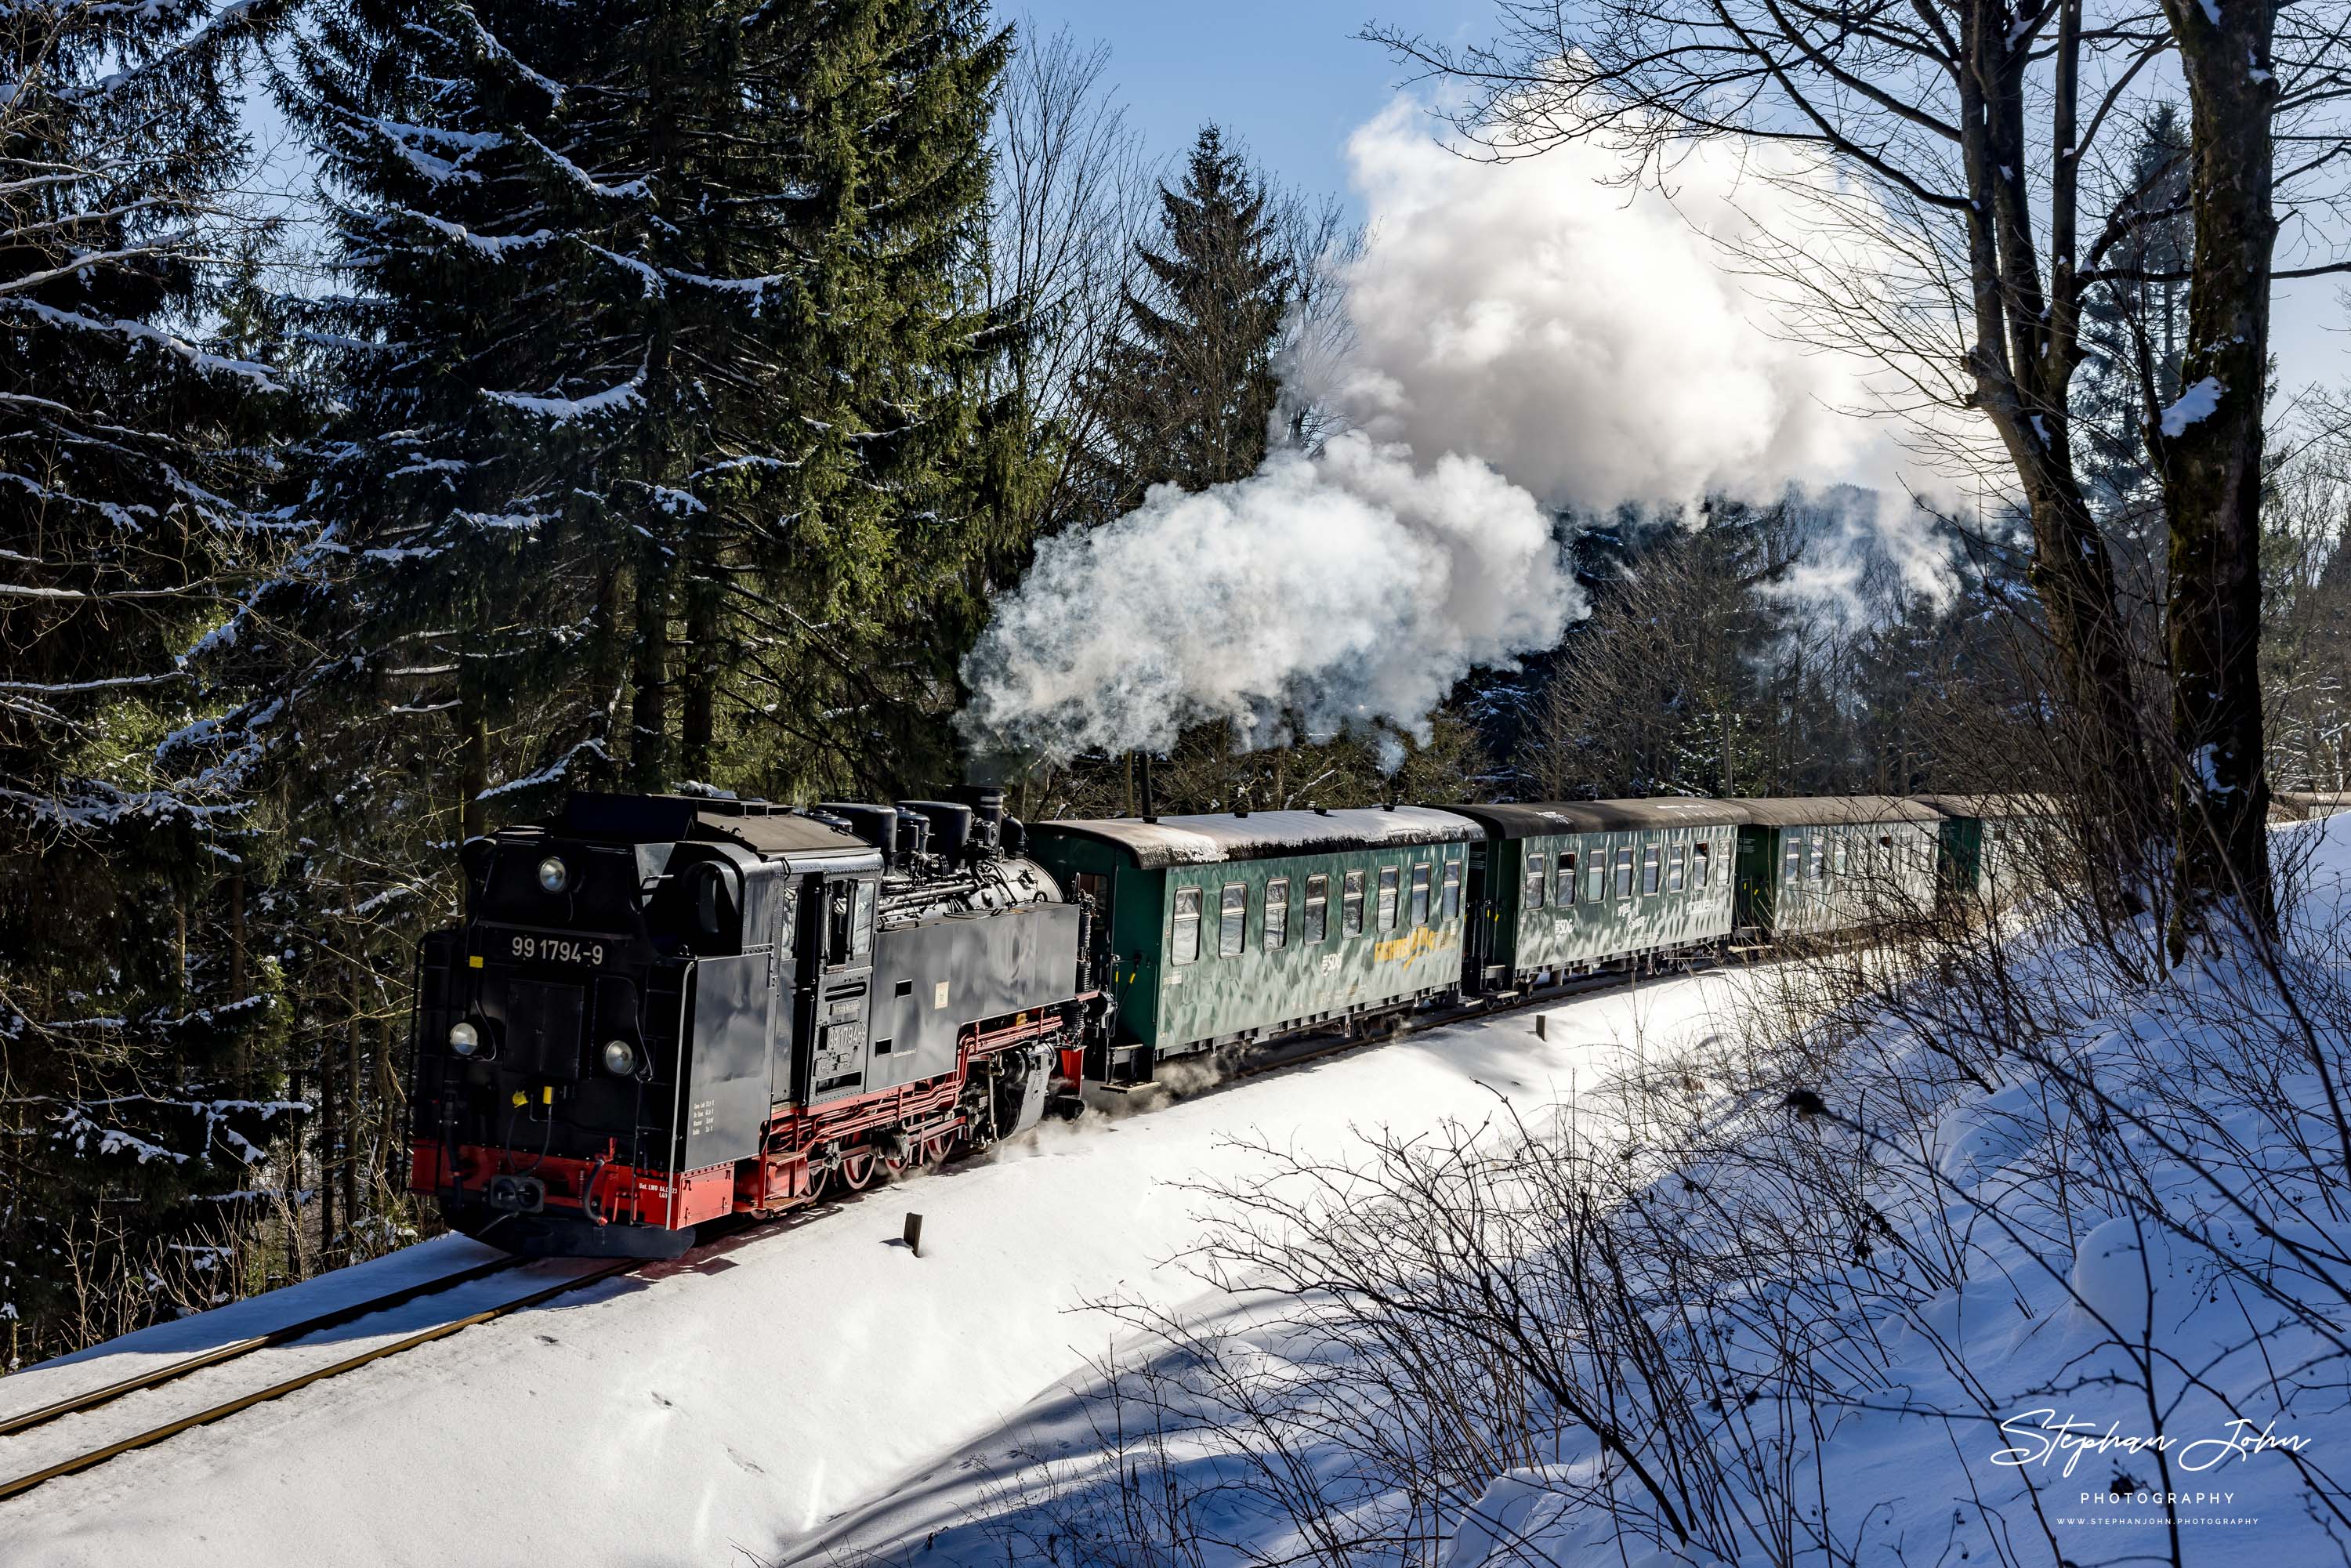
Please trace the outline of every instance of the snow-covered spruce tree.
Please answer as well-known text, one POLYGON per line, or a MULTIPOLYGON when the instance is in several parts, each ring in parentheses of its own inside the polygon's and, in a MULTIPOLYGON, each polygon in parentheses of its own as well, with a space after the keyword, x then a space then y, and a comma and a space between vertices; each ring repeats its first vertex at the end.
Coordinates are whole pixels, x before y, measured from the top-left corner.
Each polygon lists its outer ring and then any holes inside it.
POLYGON ((941 596, 962 592, 978 473, 974 384, 986 322, 973 310, 988 91, 1004 49, 974 5, 904 0, 789 7, 602 0, 554 14, 528 4, 417 7, 350 0, 324 13, 291 104, 324 146, 349 291, 330 309, 350 417, 321 473, 316 505, 345 531, 354 552, 330 599, 345 640, 334 673, 380 695, 366 722, 421 785, 465 802, 465 831, 481 831, 490 789, 536 807, 567 785, 619 778, 640 789, 716 777, 789 790, 939 759, 942 657, 909 666, 892 648, 941 596))
POLYGON ((984 577, 968 570, 985 529, 986 423, 971 388, 989 343, 977 310, 988 92, 1005 47, 976 5, 896 0, 796 7, 593 0, 566 7, 338 0, 313 12, 282 97, 319 150, 341 286, 314 308, 308 339, 343 413, 314 453, 301 512, 329 524, 329 545, 272 591, 271 608, 300 628, 285 661, 280 787, 307 851, 301 1013, 324 1097, 325 1249, 344 1257, 397 1207, 392 1075, 409 941, 454 910, 456 841, 556 802, 567 787, 713 782, 790 794, 913 781, 943 769, 953 670, 984 577))
POLYGON ((225 705, 200 653, 275 547, 276 525, 252 511, 284 399, 273 370, 217 338, 225 256, 255 236, 224 200, 249 162, 232 96, 239 53, 270 20, 266 6, 179 0, 133 6, 26 2, 0 8, 0 1365, 140 1324, 167 1303, 158 1287, 233 1218, 213 1197, 249 1186, 246 1166, 273 1120, 250 1090, 266 1063, 273 968, 246 940, 245 873, 255 849, 238 736, 216 723, 225 705))

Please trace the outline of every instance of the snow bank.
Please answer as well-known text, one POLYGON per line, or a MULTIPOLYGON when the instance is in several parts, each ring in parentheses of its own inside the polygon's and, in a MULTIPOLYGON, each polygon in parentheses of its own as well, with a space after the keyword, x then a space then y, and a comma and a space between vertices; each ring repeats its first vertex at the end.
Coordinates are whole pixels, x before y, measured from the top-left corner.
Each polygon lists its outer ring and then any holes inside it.
MULTIPOLYGON (((658 1278, 615 1281, 337 1378, 0 1505, 0 1559, 10 1564, 385 1564, 709 1563, 792 1555, 837 1512, 904 1491, 896 1479, 988 1435, 1104 1348, 1113 1330, 1083 1304, 1116 1293, 1180 1308, 1200 1287, 1169 1260, 1198 1230, 1187 1179, 1245 1181, 1259 1160, 1228 1139, 1248 1130, 1278 1144, 1341 1149, 1358 1126, 1426 1127, 1443 1116, 1482 1117, 1500 1092, 1543 1101, 1571 1090, 1593 1056, 1703 1029, 1725 980, 1704 977, 1603 994, 1565 1009, 1545 1042, 1525 1014, 1447 1029, 1242 1082, 1146 1113, 1052 1128, 995 1158, 872 1195, 658 1278), (896 1244, 909 1209, 926 1217, 922 1258, 896 1244)), ((488 1255, 452 1238, 0 1379, 0 1412, 26 1410, 189 1349, 254 1333, 488 1255)), ((286 1375, 272 1352, 0 1444, 0 1472, 17 1474, 79 1448, 286 1375)), ((323 1357, 522 1292, 502 1277, 338 1332, 323 1357)))
MULTIPOLYGON (((1980 1061, 1936 1057, 1920 1021, 1864 1016, 1844 1057, 1810 1062, 1819 1092, 1738 1095, 1684 1069, 1657 1077, 1717 1103, 1685 1125, 1720 1134, 1696 1153, 1587 1125, 1589 1155, 1635 1166, 1609 1220, 1635 1239, 1687 1227, 1687 1250, 1628 1249, 1615 1263, 1637 1275, 1665 1256, 1680 1273, 1637 1277, 1629 1297, 1563 1295, 1593 1216, 1552 1202, 1498 1226, 1523 1166, 1471 1182, 1442 1156, 1387 1164, 1378 1184, 1320 1168, 1328 1229, 1370 1234, 1318 1247, 1297 1274, 1267 1268, 1186 1315, 1132 1313, 1156 1331, 821 1535, 793 1561, 941 1564, 1343 1562, 1495 1568, 1594 1563, 2172 1561, 2237 1565, 2337 1562, 2350 1516, 2351 1144, 2304 1051, 2311 1040, 2339 1076, 2350 969, 2351 818, 2283 830, 2312 848, 2294 951, 2301 1019, 2253 967, 2210 957, 2156 986, 2115 986, 2085 950, 2026 942, 2012 982, 2062 1033, 1986 1043, 1980 1061), (1474 1329, 1480 1292, 1415 1279, 1422 1260, 1495 1248, 1531 1333, 1511 1359, 1474 1329), (1649 1349, 1646 1363, 1602 1357, 1601 1343, 1649 1349), (1875 1173, 1852 1187, 1813 1179, 1843 1167, 1875 1173), (1429 1391, 1461 1398, 1445 1421, 1428 1416, 1429 1391), (1382 1274, 1383 1246, 1411 1260, 1382 1274)), ((1569 1048, 1591 1076, 1613 1070, 1603 1041, 1569 1048)), ((1561 1134, 1532 1117, 1523 1148, 1561 1134)), ((1232 1190, 1246 1213, 1266 1188, 1232 1190)))

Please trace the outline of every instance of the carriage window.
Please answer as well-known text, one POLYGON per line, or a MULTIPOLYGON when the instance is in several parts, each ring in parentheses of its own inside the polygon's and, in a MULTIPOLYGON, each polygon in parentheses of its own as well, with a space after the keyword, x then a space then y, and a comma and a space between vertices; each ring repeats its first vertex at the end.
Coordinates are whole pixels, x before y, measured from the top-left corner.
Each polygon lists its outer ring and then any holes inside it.
POLYGON ((1545 870, 1545 857, 1539 853, 1529 853, 1526 858, 1522 901, 1526 908, 1541 908, 1544 899, 1545 870))
POLYGON ((1645 895, 1654 894, 1659 891, 1661 851, 1660 846, 1651 845, 1646 848, 1643 855, 1642 891, 1645 895))
POLYGON ((1179 966, 1197 961, 1200 949, 1201 890, 1197 888, 1179 888, 1175 893, 1172 928, 1173 961, 1179 966))
POLYGON ((1395 929, 1398 910, 1400 867, 1387 866, 1378 869, 1377 901, 1377 929, 1384 932, 1395 929))
POLYGON ((1218 956, 1224 957, 1239 956, 1244 947, 1248 894, 1247 883, 1225 883, 1221 893, 1218 956))
POLYGON ((1879 848, 1879 869, 1889 873, 1893 873, 1897 864, 1892 835, 1880 835, 1877 841, 1879 848))
POLYGON ((1448 923, 1458 918, 1460 912, 1460 898, 1462 862, 1458 860, 1449 860, 1445 862, 1442 883, 1441 919, 1448 923))
POLYGON ((1559 907, 1567 907, 1575 900, 1575 878, 1578 857, 1575 852, 1562 852, 1556 859, 1553 904, 1559 907))
POLYGON ((1410 888, 1410 924, 1416 926, 1427 925, 1430 904, 1431 867, 1430 862, 1419 862, 1413 866, 1410 888))
POLYGON ((1342 936, 1360 936, 1364 929, 1365 878, 1362 871, 1345 873, 1343 883, 1342 936))
POLYGON ((1849 872, 1848 842, 1844 835, 1839 834, 1834 842, 1834 849, 1833 870, 1837 876, 1844 876, 1849 872))
POLYGON ((1604 852, 1593 856, 1586 868, 1583 899, 1586 903, 1596 904, 1603 901, 1605 894, 1605 883, 1607 869, 1604 852))
POLYGON ((1685 888, 1686 846, 1677 844, 1672 849, 1667 868, 1667 891, 1670 893, 1680 893, 1685 888))
POLYGON ((1702 890, 1708 887, 1708 880, 1710 850, 1708 844, 1702 842, 1694 846, 1691 882, 1693 889, 1702 890))
POLYGON ((1803 841, 1801 835, 1786 835, 1783 862, 1783 880, 1790 882, 1797 881, 1802 873, 1802 860, 1803 849, 1803 841))
POLYGON ((1267 886, 1261 945, 1270 952, 1284 947, 1287 938, 1290 883, 1286 877, 1270 880, 1267 886))
POLYGON ((1808 838, 1806 848, 1805 874, 1807 880, 1819 881, 1823 878, 1824 861, 1824 842, 1823 837, 1816 833, 1808 838))
POLYGON ((1619 898, 1632 897, 1634 878, 1634 850, 1630 845, 1618 848, 1615 852, 1614 868, 1615 896, 1619 898))
POLYGON ((1307 944, 1322 943, 1327 936, 1327 908, 1329 878, 1326 874, 1309 877, 1306 882, 1301 941, 1307 944))

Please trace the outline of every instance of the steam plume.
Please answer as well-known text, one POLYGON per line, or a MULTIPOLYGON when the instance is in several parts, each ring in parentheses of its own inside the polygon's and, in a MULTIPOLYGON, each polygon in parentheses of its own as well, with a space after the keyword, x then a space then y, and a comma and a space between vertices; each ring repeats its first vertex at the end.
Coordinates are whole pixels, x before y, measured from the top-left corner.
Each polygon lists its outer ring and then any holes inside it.
POLYGON ((1313 737, 1380 720, 1425 738, 1428 714, 1467 671, 1555 643, 1583 606, 1543 507, 1482 462, 1452 455, 1420 469, 1406 450, 1348 433, 1313 457, 1279 451, 1251 478, 1194 494, 1159 486, 1138 509, 1103 528, 1047 539, 1027 580, 997 602, 994 619, 966 664, 975 696, 964 717, 969 734, 1052 755, 1092 748, 1166 750, 1184 725, 1227 720, 1243 747, 1280 741, 1283 710, 1297 709, 1313 737))
POLYGON ((1618 170, 1606 152, 1581 147, 1501 165, 1462 159, 1427 138, 1413 105, 1401 100, 1352 138, 1350 159, 1372 220, 1367 247, 1344 274, 1344 353, 1304 346, 1290 390, 1354 427, 1315 456, 1279 451, 1250 478, 1190 496, 1165 486, 1112 526, 1047 540, 1022 587, 1004 597, 964 669, 975 696, 960 722, 976 747, 1064 756, 1093 748, 1166 750, 1183 726, 1225 720, 1241 747, 1285 741, 1283 713, 1301 712, 1311 737, 1379 723, 1425 737, 1428 715, 1463 674, 1554 645, 1585 607, 1561 554, 1554 508, 1690 503, 1711 492, 1769 498, 1792 482, 1883 481, 1887 449, 1839 409, 1866 401, 1841 367, 1764 329, 1760 304, 1722 264, 1716 239, 1747 233, 1754 204, 1783 198, 1722 152, 1701 149, 1677 172, 1675 202, 1601 183, 1618 170))

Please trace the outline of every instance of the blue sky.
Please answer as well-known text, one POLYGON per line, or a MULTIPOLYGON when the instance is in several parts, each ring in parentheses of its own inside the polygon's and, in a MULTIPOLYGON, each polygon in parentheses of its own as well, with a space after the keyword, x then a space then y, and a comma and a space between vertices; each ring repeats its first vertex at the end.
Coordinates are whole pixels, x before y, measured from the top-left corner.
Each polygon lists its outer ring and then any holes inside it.
POLYGON ((1451 43, 1491 37, 1496 15, 1494 0, 1006 0, 1004 14, 1047 35, 1065 26, 1079 39, 1106 42, 1113 51, 1108 73, 1155 156, 1177 152, 1210 120, 1239 134, 1265 166, 1284 182, 1310 190, 1346 193, 1343 147, 1348 134, 1389 102, 1405 73, 1384 50, 1353 37, 1367 22, 1392 24, 1451 43))
MULTIPOLYGON (((1406 73, 1384 49, 1353 39, 1365 22, 1389 23, 1450 44, 1488 39, 1495 35, 1497 0, 1002 0, 1003 14, 1049 34, 1065 26, 1079 39, 1105 41, 1113 50, 1108 74, 1155 156, 1179 153, 1204 121, 1213 120, 1240 134, 1261 162, 1280 179, 1308 191, 1338 193, 1358 206, 1347 186, 1343 147, 1348 135, 1391 100, 1406 73)), ((2336 384, 2351 374, 2351 342, 2337 279, 2322 278, 2280 283, 2273 295, 2273 350, 2279 358, 2282 390, 2288 393, 2311 383, 2336 384)), ((2281 266, 2307 262, 2307 256, 2281 256, 2281 266)))

